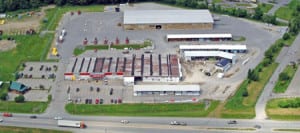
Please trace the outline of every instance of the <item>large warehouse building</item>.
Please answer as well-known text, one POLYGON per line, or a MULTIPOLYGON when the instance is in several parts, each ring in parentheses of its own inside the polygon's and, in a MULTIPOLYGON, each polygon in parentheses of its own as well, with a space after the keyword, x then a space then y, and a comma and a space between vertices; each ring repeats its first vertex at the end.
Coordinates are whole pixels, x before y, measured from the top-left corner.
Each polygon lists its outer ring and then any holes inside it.
POLYGON ((209 10, 127 10, 129 11, 124 11, 124 15, 123 24, 125 30, 139 30, 160 29, 213 29, 213 25, 214 21, 212 16, 209 10))
POLYGON ((137 80, 145 82, 178 82, 182 76, 181 70, 181 66, 177 55, 170 55, 144 54, 140 55, 132 54, 134 55, 123 57, 118 57, 114 58, 110 57, 91 57, 93 58, 87 57, 83 58, 79 57, 75 58, 71 58, 70 62, 64 75, 66 80, 84 80, 93 79, 114 78, 124 78, 124 85, 131 85, 137 80))

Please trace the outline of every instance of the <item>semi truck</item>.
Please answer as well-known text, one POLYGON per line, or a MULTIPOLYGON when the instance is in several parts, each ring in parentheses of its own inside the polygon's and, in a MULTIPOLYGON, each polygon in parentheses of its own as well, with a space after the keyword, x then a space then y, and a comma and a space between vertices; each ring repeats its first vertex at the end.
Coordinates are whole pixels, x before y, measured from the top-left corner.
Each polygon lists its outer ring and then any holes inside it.
POLYGON ((84 128, 87 126, 83 123, 85 122, 80 121, 66 120, 58 120, 58 126, 61 127, 71 127, 80 128, 84 128))

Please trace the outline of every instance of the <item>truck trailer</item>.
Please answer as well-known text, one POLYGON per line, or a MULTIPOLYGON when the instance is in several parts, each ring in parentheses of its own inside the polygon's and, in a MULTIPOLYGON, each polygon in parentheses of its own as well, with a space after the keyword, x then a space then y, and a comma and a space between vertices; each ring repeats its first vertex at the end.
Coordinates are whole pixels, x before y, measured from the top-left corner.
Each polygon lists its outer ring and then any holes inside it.
POLYGON ((86 127, 84 123, 85 122, 80 121, 66 120, 58 120, 58 126, 61 127, 70 127, 81 128, 85 128, 86 127))

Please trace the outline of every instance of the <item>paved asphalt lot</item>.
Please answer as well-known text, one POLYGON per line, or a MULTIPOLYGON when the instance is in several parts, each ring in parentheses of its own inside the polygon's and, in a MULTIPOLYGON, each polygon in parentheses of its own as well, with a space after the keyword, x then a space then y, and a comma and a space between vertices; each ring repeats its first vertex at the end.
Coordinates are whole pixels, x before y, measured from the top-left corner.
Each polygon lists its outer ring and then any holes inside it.
MULTIPOLYGON (((226 93, 222 93, 225 88, 221 88, 213 93, 211 88, 216 88, 211 84, 218 86, 218 85, 231 86, 232 83, 236 84, 246 77, 247 71, 249 68, 253 68, 262 60, 264 51, 277 39, 282 35, 282 32, 276 30, 272 31, 266 30, 266 25, 264 24, 254 22, 247 20, 239 19, 223 15, 219 16, 221 21, 216 21, 215 25, 213 30, 141 30, 125 31, 117 24, 122 22, 122 12, 117 13, 115 12, 105 12, 101 13, 82 13, 82 15, 74 15, 66 14, 61 22, 58 32, 58 34, 63 27, 67 30, 67 34, 63 43, 58 46, 58 51, 62 58, 61 62, 67 63, 70 57, 72 57, 73 49, 77 46, 82 44, 85 37, 91 44, 96 36, 101 44, 105 38, 109 40, 109 42, 114 42, 117 37, 119 38, 121 43, 125 41, 126 36, 132 41, 138 41, 148 39, 153 40, 154 46, 153 53, 158 54, 158 53, 163 54, 175 53, 180 43, 167 43, 164 37, 168 34, 181 33, 230 33, 234 36, 242 36, 246 37, 246 41, 242 42, 225 42, 228 43, 239 43, 246 44, 249 49, 255 49, 256 55, 251 57, 249 63, 243 66, 239 66, 240 72, 227 79, 220 79, 212 80, 201 86, 203 93, 199 98, 219 99, 222 100, 226 99, 233 91, 234 93, 235 86, 232 86, 226 93)), ((83 57, 86 56, 90 57, 105 56, 109 56, 113 57, 122 55, 121 51, 98 51, 97 53, 89 51, 79 56, 83 57)), ((156 8, 156 4, 146 3, 148 8, 156 8)), ((129 57, 133 53, 141 53, 144 51, 130 51, 129 57)), ((138 10, 140 6, 135 6, 134 9, 128 9, 131 10, 138 10)), ((147 98, 144 101, 155 101, 155 100, 147 98)), ((134 102, 135 99, 130 99, 129 97, 128 102, 134 102)), ((159 5, 159 8, 164 9, 164 6, 159 5)), ((240 59, 239 65, 245 59, 240 59)), ((210 42, 211 43, 226 43, 224 42, 210 42)), ((86 88, 90 87, 87 83, 85 87, 86 88)), ((204 44, 208 42, 200 42, 200 44, 204 44)), ((78 94, 83 96, 85 94, 78 94)), ((170 10, 170 7, 166 8, 170 10)), ((123 88, 121 85, 119 88, 123 88)), ((74 86, 73 88, 78 88, 74 86)))

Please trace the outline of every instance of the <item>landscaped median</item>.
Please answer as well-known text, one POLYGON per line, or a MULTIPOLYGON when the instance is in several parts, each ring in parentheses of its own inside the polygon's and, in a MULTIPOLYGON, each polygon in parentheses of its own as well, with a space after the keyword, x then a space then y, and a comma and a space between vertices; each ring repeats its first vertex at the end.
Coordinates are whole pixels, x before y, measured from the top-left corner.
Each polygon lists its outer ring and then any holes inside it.
POLYGON ((71 103, 66 105, 66 109, 68 113, 72 114, 81 115, 96 115, 123 116, 160 116, 181 117, 203 117, 207 116, 210 112, 216 108, 219 103, 219 101, 211 101, 209 106, 210 107, 206 108, 204 103, 203 102, 195 103, 171 103, 149 104, 142 104, 144 103, 136 104, 123 104, 101 105, 95 105, 79 104, 75 104, 71 103))
POLYGON ((300 120, 300 98, 282 98, 278 99, 273 99, 269 101, 268 101, 266 110, 267 114, 270 119, 285 120, 300 120))
POLYGON ((226 118, 247 118, 249 119, 255 117, 255 111, 254 109, 256 102, 269 79, 272 75, 273 73, 276 69, 278 65, 277 63, 272 63, 267 67, 263 67, 263 65, 262 64, 258 65, 257 70, 261 69, 261 72, 259 72, 259 81, 249 81, 248 79, 243 82, 239 87, 235 94, 231 97, 228 100, 221 112, 221 117, 226 118))
MULTIPOLYGON (((109 45, 99 44, 97 45, 88 45, 84 46, 80 45, 80 46, 74 49, 73 53, 75 56, 79 55, 83 53, 87 50, 108 50, 109 48, 109 45)), ((131 49, 139 49, 151 46, 151 41, 146 40, 143 44, 121 44, 115 45, 117 44, 110 46, 110 48, 114 49, 123 50, 126 48, 131 49)))
POLYGON ((295 65, 290 65, 285 68, 282 73, 280 73, 278 81, 277 80, 276 84, 274 88, 274 92, 277 93, 284 93, 288 87, 296 72, 298 67, 298 65, 294 64, 295 65))
POLYGON ((12 126, 0 126, 0 133, 71 133, 70 131, 66 131, 52 130, 47 129, 31 128, 18 127, 12 126))

